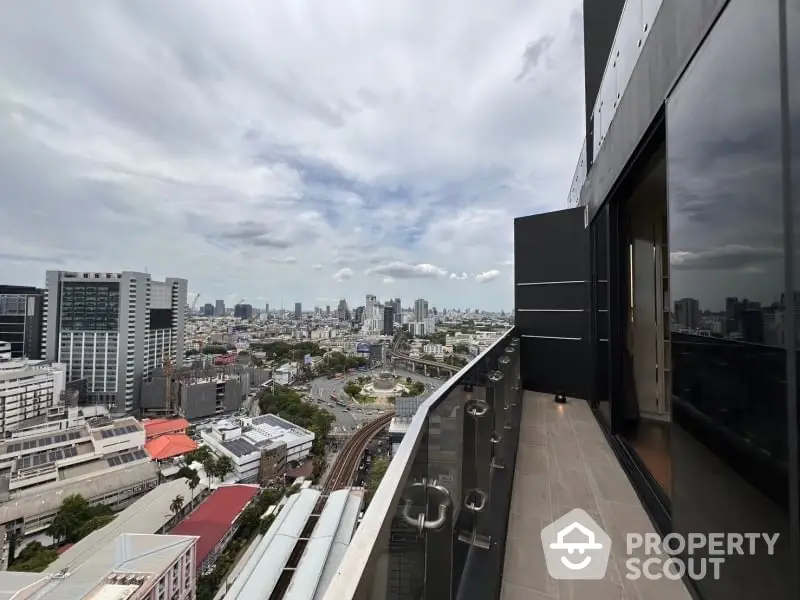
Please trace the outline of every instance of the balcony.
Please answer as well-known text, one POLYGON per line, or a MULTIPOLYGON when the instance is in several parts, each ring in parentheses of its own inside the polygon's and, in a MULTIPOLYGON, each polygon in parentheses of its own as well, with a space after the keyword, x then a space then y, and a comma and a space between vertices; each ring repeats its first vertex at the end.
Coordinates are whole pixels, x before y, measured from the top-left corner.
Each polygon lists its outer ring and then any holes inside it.
POLYGON ((585 400, 567 399, 567 404, 555 404, 552 396, 522 390, 520 373, 522 345, 512 329, 499 340, 449 380, 419 409, 352 541, 337 574, 323 597, 329 600, 416 599, 569 599, 688 600, 689 596, 680 580, 628 581, 624 575, 626 532, 646 533, 655 531, 585 400), (582 508, 610 535, 612 550, 605 579, 598 581, 560 581, 549 577, 541 541, 541 529, 574 508, 582 508))

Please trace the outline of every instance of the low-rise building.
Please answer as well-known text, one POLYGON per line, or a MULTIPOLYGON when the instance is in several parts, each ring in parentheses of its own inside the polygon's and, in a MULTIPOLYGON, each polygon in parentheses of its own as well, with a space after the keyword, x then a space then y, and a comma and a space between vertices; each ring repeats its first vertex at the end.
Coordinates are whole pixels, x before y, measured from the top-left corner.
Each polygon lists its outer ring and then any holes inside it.
POLYGON ((177 517, 170 507, 173 501, 178 495, 185 499, 185 512, 190 512, 193 503, 204 498, 207 491, 206 483, 202 479, 194 490, 190 489, 187 479, 181 478, 159 485, 118 513, 112 521, 103 527, 94 531, 67 549, 52 563, 44 571, 55 573, 84 562, 100 551, 119 536, 126 534, 163 534, 175 523, 177 517))
POLYGON ((90 503, 101 503, 119 510, 158 484, 158 470, 144 450, 145 434, 141 423, 131 417, 115 420, 105 417, 93 417, 80 426, 8 439, 0 443, 0 533, 13 534, 20 539, 47 530, 63 499, 74 494, 80 494, 90 503))
POLYGON ((231 374, 219 374, 214 376, 193 378, 180 381, 178 385, 178 409, 181 415, 187 419, 191 420, 238 411, 249 388, 249 374, 244 371, 231 374))
POLYGON ((315 437, 314 433, 298 426, 276 415, 269 414, 257 417, 241 419, 237 421, 226 420, 215 423, 210 431, 201 433, 203 439, 216 453, 230 457, 234 465, 234 472, 239 480, 245 482, 258 481, 265 482, 274 477, 282 477, 288 463, 305 459, 309 454, 315 437))
POLYGON ((190 423, 183 418, 171 419, 160 418, 162 419, 151 419, 144 421, 146 440, 145 449, 153 460, 160 461, 182 456, 198 448, 197 443, 186 434, 190 423))
POLYGON ((36 573, 0 572, 0 596, 13 600, 99 600, 124 599, 149 600, 192 600, 196 594, 196 547, 198 540, 196 536, 171 535, 121 534, 98 550, 56 572, 36 573))
POLYGON ((240 526, 240 516, 260 491, 257 485, 223 485, 216 490, 192 513, 172 530, 171 535, 196 536, 200 539, 197 544, 195 566, 198 574, 206 573, 213 568, 214 564, 240 526))
POLYGON ((49 417, 60 410, 60 400, 65 388, 65 365, 11 358, 11 347, 9 343, 0 341, 0 436, 9 436, 17 431, 46 422, 49 417))

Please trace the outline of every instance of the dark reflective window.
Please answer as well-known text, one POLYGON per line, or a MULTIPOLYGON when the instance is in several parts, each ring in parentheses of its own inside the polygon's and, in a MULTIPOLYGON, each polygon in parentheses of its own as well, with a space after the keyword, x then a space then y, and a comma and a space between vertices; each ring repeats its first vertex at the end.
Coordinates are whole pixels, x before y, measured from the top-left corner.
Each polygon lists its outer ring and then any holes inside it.
POLYGON ((720 581, 704 580, 698 584, 705 598, 786 597, 788 577, 786 376, 784 263, 778 2, 732 1, 726 9, 667 103, 670 279, 672 319, 673 422, 671 436, 674 479, 672 505, 673 526, 677 532, 781 532, 777 556, 767 556, 765 546, 757 556, 728 557, 720 581))

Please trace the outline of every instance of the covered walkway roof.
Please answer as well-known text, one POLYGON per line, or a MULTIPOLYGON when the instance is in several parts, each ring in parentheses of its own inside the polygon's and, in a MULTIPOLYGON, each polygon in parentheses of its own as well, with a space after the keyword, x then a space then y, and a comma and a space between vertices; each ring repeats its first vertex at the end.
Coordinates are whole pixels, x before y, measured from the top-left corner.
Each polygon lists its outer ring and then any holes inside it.
POLYGON ((259 600, 270 597, 277 587, 285 587, 285 600, 310 600, 321 598, 336 570, 355 529, 363 500, 363 490, 339 490, 329 495, 320 514, 314 513, 323 495, 318 490, 306 489, 291 496, 265 535, 226 595, 224 600, 259 600), (298 561, 297 552, 302 552, 298 561))

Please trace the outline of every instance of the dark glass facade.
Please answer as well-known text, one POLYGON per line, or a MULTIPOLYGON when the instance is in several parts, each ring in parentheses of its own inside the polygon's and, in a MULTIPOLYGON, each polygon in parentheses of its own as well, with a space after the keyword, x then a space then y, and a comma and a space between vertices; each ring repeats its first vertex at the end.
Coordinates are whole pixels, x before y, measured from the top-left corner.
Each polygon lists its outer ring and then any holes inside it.
POLYGON ((61 329, 65 331, 114 331, 118 330, 119 318, 120 291, 118 282, 64 282, 62 291, 60 309, 61 329))
POLYGON ((43 307, 43 291, 33 287, 0 285, 0 341, 11 343, 12 358, 22 358, 39 359, 41 355, 43 307))
POLYGON ((708 578, 696 582, 703 598, 788 597, 791 568, 789 510, 790 469, 788 411, 793 372, 787 369, 789 348, 794 353, 787 317, 788 299, 784 207, 779 2, 735 0, 729 4, 668 99, 666 109, 670 271, 670 291, 673 302, 671 341, 673 407, 670 437, 673 479, 671 505, 672 529, 678 533, 749 532, 780 533, 775 555, 770 556, 763 542, 754 556, 727 556, 719 580, 708 578))
MULTIPOLYGON (((718 579, 710 577, 691 583, 700 599, 719 600, 734 598, 800 598, 800 474, 798 466, 800 309, 800 0, 730 0, 674 85, 618 180, 591 221, 593 380, 592 406, 661 533, 761 533, 779 535, 773 556, 762 539, 753 555, 727 554, 718 579), (670 471, 669 485, 664 486, 624 426, 644 421, 642 415, 627 416, 629 384, 625 376, 626 314, 635 266, 627 267, 625 226, 632 198, 655 206, 666 194, 667 214, 665 281, 656 292, 669 316, 664 321, 664 361, 656 365, 666 373, 668 408, 663 415, 666 451, 658 458, 670 471), (665 192, 637 195, 637 189, 656 161, 665 169, 665 192)), ((642 68, 665 68, 655 62, 642 68)))

